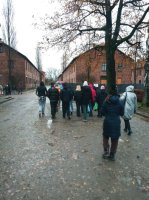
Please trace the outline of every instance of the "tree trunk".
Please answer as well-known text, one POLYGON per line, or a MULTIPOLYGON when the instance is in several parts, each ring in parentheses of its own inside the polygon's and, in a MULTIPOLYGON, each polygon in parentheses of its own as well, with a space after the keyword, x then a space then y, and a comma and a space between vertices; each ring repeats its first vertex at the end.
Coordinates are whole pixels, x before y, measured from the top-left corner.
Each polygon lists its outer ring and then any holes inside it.
POLYGON ((144 94, 144 105, 148 107, 149 107, 149 87, 145 87, 144 94))
POLYGON ((109 89, 112 84, 116 84, 116 79, 115 64, 115 59, 114 57, 115 53, 115 49, 116 48, 112 47, 112 45, 107 44, 106 47, 106 56, 107 70, 106 69, 107 73, 107 88, 109 92, 109 89))
POLYGON ((112 15, 110 7, 110 1, 108 0, 104 1, 106 2, 106 21, 105 42, 106 58, 107 70, 106 68, 107 76, 107 89, 109 93, 110 85, 115 84, 116 84, 116 80, 115 63, 115 59, 114 57, 116 49, 115 42, 116 41, 112 40, 112 15))
POLYGON ((149 54, 144 67, 145 69, 145 78, 144 82, 145 86, 144 93, 144 98, 143 102, 145 106, 149 107, 149 54))

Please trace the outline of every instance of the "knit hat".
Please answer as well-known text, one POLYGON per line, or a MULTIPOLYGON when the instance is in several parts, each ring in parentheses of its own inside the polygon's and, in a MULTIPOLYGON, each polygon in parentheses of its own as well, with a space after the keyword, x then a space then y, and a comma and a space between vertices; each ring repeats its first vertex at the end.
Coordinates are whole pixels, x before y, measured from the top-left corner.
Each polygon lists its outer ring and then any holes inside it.
POLYGON ((110 87, 109 93, 112 95, 118 94, 117 93, 117 86, 115 84, 111 84, 110 87))
POLYGON ((86 81, 84 81, 83 86, 88 86, 88 82, 86 81))
POLYGON ((126 87, 126 92, 133 92, 134 90, 134 86, 132 85, 130 85, 126 87))
POLYGON ((105 86, 103 85, 101 85, 100 89, 103 90, 105 89, 105 86))

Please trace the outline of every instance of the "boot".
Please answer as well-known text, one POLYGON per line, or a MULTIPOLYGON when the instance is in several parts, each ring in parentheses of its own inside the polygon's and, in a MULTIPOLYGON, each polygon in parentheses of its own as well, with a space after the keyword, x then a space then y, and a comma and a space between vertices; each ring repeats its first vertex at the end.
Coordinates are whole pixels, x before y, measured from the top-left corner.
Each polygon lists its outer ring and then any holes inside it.
POLYGON ((115 161, 115 153, 110 152, 110 155, 108 157, 109 160, 114 161, 115 161))
POLYGON ((102 156, 103 159, 108 159, 109 155, 109 148, 105 148, 104 151, 103 155, 102 156))
POLYGON ((132 131, 130 129, 128 132, 129 137, 132 133, 132 131))
POLYGON ((43 117, 42 116, 41 112, 39 112, 39 118, 43 117))

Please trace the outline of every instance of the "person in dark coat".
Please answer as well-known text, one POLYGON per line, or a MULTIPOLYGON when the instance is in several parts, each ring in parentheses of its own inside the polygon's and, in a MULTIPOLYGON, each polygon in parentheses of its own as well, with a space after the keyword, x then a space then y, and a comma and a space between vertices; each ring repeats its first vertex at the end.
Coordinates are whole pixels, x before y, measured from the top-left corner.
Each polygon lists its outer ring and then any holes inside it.
POLYGON ((70 115, 70 107, 71 93, 67 86, 67 83, 64 83, 63 86, 63 88, 60 93, 60 98, 62 102, 62 106, 63 118, 67 117, 66 116, 66 113, 69 120, 70 118, 71 120, 70 115))
POLYGON ((107 94, 105 90, 105 86, 103 85, 101 85, 100 89, 97 89, 96 101, 98 105, 98 113, 97 117, 102 117, 101 110, 101 106, 102 108, 103 103, 107 96, 107 94))
POLYGON ((76 103, 77 113, 76 113, 79 118, 81 115, 80 116, 80 112, 82 104, 82 96, 81 87, 82 86, 78 85, 77 84, 76 89, 74 93, 74 100, 76 103))
POLYGON ((83 114, 83 121, 86 122, 88 117, 88 108, 89 104, 92 100, 92 93, 90 87, 88 86, 88 82, 86 81, 84 81, 82 88, 82 100, 83 114))
POLYGON ((73 102, 74 96, 74 92, 71 86, 69 86, 70 96, 70 106, 69 107, 70 111, 70 115, 72 115, 74 109, 73 108, 73 102))
POLYGON ((40 86, 38 86, 36 90, 36 94, 39 98, 39 117, 41 117, 45 115, 45 106, 46 102, 47 88, 45 86, 43 81, 40 82, 40 86))
POLYGON ((120 116, 123 116, 124 113, 123 108, 120 102, 119 97, 117 94, 116 86, 114 85, 112 85, 110 89, 109 94, 106 98, 101 109, 101 112, 105 117, 103 124, 103 150, 104 148, 103 158, 105 159, 107 158, 114 161, 115 159, 115 155, 117 150, 118 142, 120 135, 121 123, 120 116), (111 145, 109 145, 109 140, 111 137, 111 145))
POLYGON ((57 108, 60 94, 59 96, 59 92, 58 89, 54 87, 54 83, 52 81, 51 86, 52 87, 48 89, 47 96, 49 99, 50 100, 51 112, 52 119, 55 119, 57 108))

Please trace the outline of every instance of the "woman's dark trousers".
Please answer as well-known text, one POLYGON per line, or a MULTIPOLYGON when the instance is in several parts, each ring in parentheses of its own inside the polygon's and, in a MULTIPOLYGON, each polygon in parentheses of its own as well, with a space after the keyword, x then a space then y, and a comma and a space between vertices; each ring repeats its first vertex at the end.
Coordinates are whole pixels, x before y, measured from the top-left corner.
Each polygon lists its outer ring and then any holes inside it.
POLYGON ((70 103, 68 102, 62 102, 62 108, 63 114, 63 118, 65 118, 67 112, 67 117, 70 118, 70 108, 69 110, 70 103))
POLYGON ((80 117, 81 104, 78 102, 76 102, 77 114, 78 117, 80 117))
POLYGON ((131 130, 130 123, 128 119, 126 119, 128 120, 124 119, 125 125, 125 129, 123 129, 127 132, 128 130, 128 134, 132 132, 131 130))
POLYGON ((107 151, 105 152, 110 152, 110 154, 115 154, 117 150, 118 142, 118 138, 114 139, 111 138, 111 146, 110 148, 109 142, 109 138, 111 137, 105 136, 103 136, 103 144, 104 152, 107 151))
POLYGON ((56 101, 52 102, 50 100, 51 109, 51 113, 53 120, 55 117, 57 106, 57 102, 56 101))

